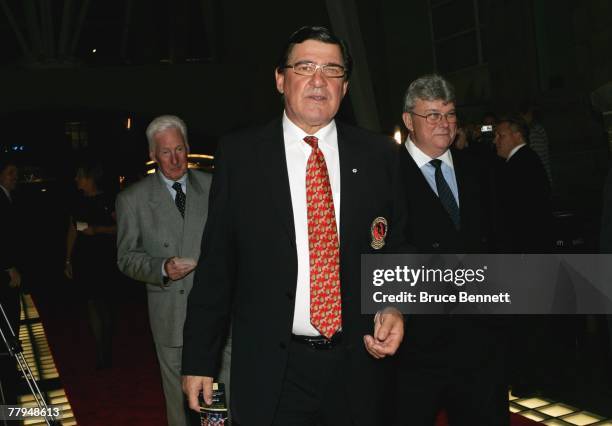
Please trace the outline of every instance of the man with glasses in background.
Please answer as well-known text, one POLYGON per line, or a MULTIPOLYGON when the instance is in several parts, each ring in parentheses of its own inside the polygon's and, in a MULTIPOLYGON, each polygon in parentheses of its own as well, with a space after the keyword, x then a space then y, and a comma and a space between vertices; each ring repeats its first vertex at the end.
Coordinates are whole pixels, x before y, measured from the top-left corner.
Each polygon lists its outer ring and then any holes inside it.
MULTIPOLYGON (((403 120, 410 133, 400 154, 403 180, 406 188, 405 200, 408 213, 406 240, 415 246, 418 253, 444 254, 467 253, 487 253, 491 229, 487 222, 491 217, 492 207, 487 169, 473 158, 458 150, 450 150, 458 128, 454 89, 450 83, 439 75, 427 75, 412 82, 405 95, 403 120)), ((406 335, 400 351, 398 379, 399 399, 398 410, 399 424, 403 426, 432 426, 439 410, 446 409, 450 425, 504 426, 509 422, 507 391, 503 378, 502 348, 496 342, 501 340, 494 320, 474 316, 434 315, 415 315, 406 317, 406 335)))
POLYGON ((352 61, 346 44, 323 27, 304 27, 293 34, 285 46, 275 71, 276 87, 284 99, 284 115, 264 127, 227 137, 218 144, 209 214, 184 329, 183 386, 193 410, 198 410, 197 394, 203 390, 205 402, 211 403, 212 376, 218 364, 221 347, 221 325, 231 323, 233 328, 231 409, 234 423, 241 425, 309 426, 388 425, 384 403, 390 390, 389 359, 380 359, 394 354, 403 336, 403 317, 397 310, 385 309, 374 317, 360 314, 360 255, 398 246, 401 226, 397 220, 394 171, 398 162, 397 145, 387 138, 333 120, 347 90, 352 61), (377 226, 384 219, 388 226, 377 226))

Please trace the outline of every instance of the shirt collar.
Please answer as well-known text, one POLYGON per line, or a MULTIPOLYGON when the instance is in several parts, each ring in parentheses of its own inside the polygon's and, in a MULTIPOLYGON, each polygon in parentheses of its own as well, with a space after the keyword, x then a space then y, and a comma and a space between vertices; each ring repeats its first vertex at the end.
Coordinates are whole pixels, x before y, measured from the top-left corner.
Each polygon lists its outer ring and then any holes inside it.
POLYGON ((320 129, 314 134, 310 135, 305 132, 288 118, 285 111, 283 114, 282 124, 285 137, 285 143, 288 144, 298 143, 304 150, 309 146, 302 140, 307 136, 316 136, 319 140, 319 144, 323 145, 327 148, 337 150, 337 144, 333 144, 333 136, 337 131, 335 120, 330 121, 326 126, 320 129))
POLYGON ((0 185, 0 187, 4 192, 9 200, 12 200, 10 193, 4 186, 0 185))
MULTIPOLYGON (((405 144, 406 148, 409 153, 417 165, 419 169, 430 162, 434 158, 432 158, 427 155, 418 147, 414 143, 408 135, 405 144)), ((444 163, 449 167, 454 170, 454 166, 452 156, 449 148, 441 156, 436 157, 444 163)))
POLYGON ((507 163, 513 155, 521 148, 524 146, 526 146, 526 143, 523 143, 513 148, 510 152, 507 159, 506 160, 507 163))
POLYGON ((171 188, 174 183, 175 182, 179 182, 184 189, 186 187, 186 183, 187 177, 188 172, 187 172, 179 179, 175 181, 169 179, 160 171, 159 170, 159 174, 165 184, 171 188))

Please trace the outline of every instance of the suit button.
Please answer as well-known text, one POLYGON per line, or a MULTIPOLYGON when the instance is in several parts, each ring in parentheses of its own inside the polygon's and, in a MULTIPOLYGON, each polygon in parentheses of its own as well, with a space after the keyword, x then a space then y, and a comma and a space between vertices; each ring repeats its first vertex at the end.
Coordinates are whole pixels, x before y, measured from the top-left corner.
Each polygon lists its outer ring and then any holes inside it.
POLYGON ((279 345, 280 349, 284 349, 282 350, 286 349, 286 343, 284 342, 280 342, 279 345))
POLYGON ((169 243, 166 242, 162 245, 166 248, 169 247, 169 243))
POLYGON ((432 248, 439 248, 440 246, 441 245, 437 242, 433 242, 435 243, 432 243, 432 248))
POLYGON ((294 296, 293 292, 289 291, 286 293, 286 297, 290 300, 293 300, 294 296))
POLYGON ((183 294, 185 293, 185 290, 179 290, 181 291, 178 293, 183 294))

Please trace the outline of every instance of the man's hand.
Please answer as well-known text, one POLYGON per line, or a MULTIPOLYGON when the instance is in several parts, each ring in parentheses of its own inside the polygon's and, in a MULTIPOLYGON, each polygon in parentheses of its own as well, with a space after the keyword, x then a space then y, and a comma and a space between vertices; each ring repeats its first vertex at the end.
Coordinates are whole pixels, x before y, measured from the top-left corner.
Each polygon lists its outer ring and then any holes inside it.
POLYGON ((16 268, 13 267, 7 270, 7 271, 10 277, 9 287, 12 288, 17 288, 21 286, 21 276, 19 272, 16 268))
POLYGON ((374 319, 374 331, 373 335, 368 335, 364 336, 364 343, 367 351, 375 358, 380 359, 390 355, 394 355, 403 339, 404 333, 404 326, 403 315, 395 308, 389 307, 377 313, 374 319))
POLYGON ((198 396, 201 391, 203 394, 205 403, 208 405, 212 404, 213 382, 213 378, 205 376, 192 376, 188 375, 186 376, 182 376, 182 388, 188 400, 189 406, 191 409, 199 413, 200 411, 200 405, 198 400, 198 396))
POLYGON ((183 262, 179 262, 175 261, 176 257, 172 257, 165 261, 164 266, 166 273, 170 280, 175 281, 181 279, 187 275, 194 270, 196 265, 194 264, 183 262))

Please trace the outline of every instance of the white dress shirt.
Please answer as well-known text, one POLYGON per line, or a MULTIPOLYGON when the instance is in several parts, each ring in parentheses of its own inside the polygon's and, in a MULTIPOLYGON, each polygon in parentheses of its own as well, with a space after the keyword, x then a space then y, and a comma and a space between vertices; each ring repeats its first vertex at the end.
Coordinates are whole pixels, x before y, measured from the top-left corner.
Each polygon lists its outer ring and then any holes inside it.
POLYGON ((9 191, 4 187, 4 186, 0 185, 0 189, 2 189, 6 195, 10 203, 11 202, 12 204, 12 198, 9 191))
POLYGON ((173 200, 175 200, 176 196, 176 190, 171 186, 173 186, 175 182, 179 182, 184 193, 186 194, 187 190, 186 181, 187 183, 187 172, 179 179, 176 181, 171 180, 166 177, 161 171, 157 171, 165 184, 171 195, 173 200))
POLYGON ((513 148, 510 152, 507 159, 506 160, 507 163, 515 153, 524 146, 526 146, 526 143, 523 143, 513 148))
POLYGON ((306 191, 306 167, 312 148, 302 139, 307 136, 316 136, 319 140, 318 145, 325 158, 331 186, 339 238, 340 214, 340 174, 337 130, 334 120, 313 135, 309 135, 293 123, 284 113, 282 123, 286 158, 288 173, 295 231, 298 267, 297 288, 295 298, 293 333, 298 335, 317 336, 321 334, 310 324, 310 271, 306 191))

